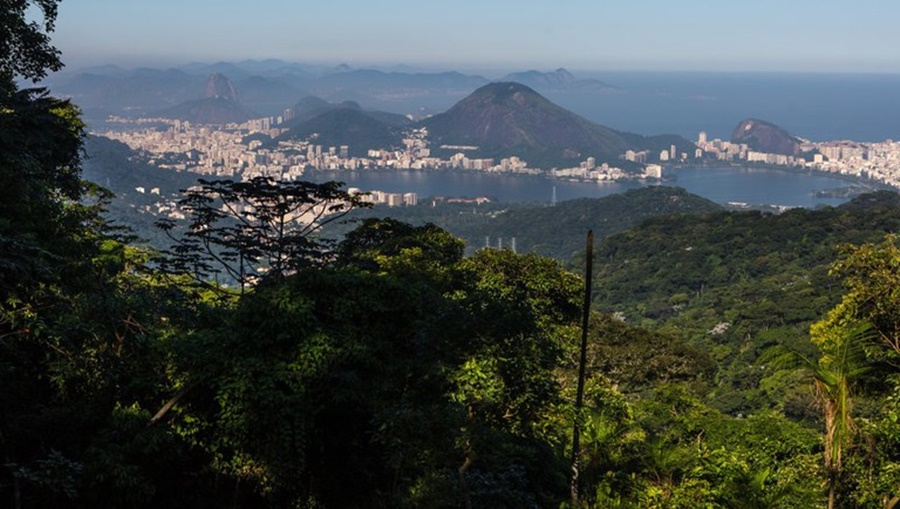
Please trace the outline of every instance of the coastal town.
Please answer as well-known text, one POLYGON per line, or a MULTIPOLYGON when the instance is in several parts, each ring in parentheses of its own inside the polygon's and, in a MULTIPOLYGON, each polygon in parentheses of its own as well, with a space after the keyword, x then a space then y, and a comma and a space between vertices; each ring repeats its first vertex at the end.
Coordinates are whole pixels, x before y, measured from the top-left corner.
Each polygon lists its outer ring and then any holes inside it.
MULTIPOLYGON (((365 147, 365 157, 353 156, 348 145, 326 146, 317 143, 315 135, 305 140, 275 141, 285 130, 282 117, 256 119, 244 123, 219 126, 192 124, 186 121, 159 118, 137 119, 110 117, 106 124, 115 127, 99 134, 124 143, 147 156, 150 164, 161 169, 195 173, 202 176, 246 180, 261 176, 282 180, 299 180, 309 171, 448 170, 533 175, 589 182, 662 179, 664 166, 703 162, 710 164, 756 164, 808 170, 868 180, 900 188, 900 143, 892 140, 876 143, 844 141, 815 142, 803 141, 799 151, 808 157, 754 151, 746 144, 709 138, 705 132, 699 133, 694 153, 677 152, 675 146, 658 153, 627 151, 619 157, 628 170, 588 157, 574 167, 545 169, 530 167, 527 161, 515 156, 499 159, 469 157, 467 153, 478 149, 473 146, 441 146, 442 151, 454 152, 450 158, 433 157, 426 128, 408 129, 399 148, 365 147)), ((369 201, 395 206, 416 204, 419 200, 415 193, 389 193, 367 189, 369 201)))
MULTIPOLYGON (((530 167, 524 159, 514 156, 499 159, 470 157, 466 154, 479 148, 474 146, 440 146, 454 153, 451 157, 444 159, 432 156, 426 128, 411 129, 406 132, 400 148, 366 147, 366 157, 351 156, 349 145, 329 146, 318 145, 314 136, 307 140, 293 141, 273 141, 287 129, 280 127, 282 117, 252 120, 244 123, 221 126, 194 125, 189 122, 162 118, 140 119, 110 117, 106 123, 119 127, 98 134, 127 144, 132 149, 149 155, 151 164, 162 169, 191 172, 210 177, 249 179, 260 176, 289 180, 301 179, 307 171, 422 170, 454 170, 546 176, 556 178, 599 182, 632 179, 662 179, 662 166, 658 164, 642 164, 638 173, 605 163, 598 163, 594 157, 587 157, 575 167, 545 169, 530 167)), ((383 203, 396 203, 396 197, 385 196, 383 203)), ((400 201, 408 205, 413 198, 408 197, 400 201)), ((381 195, 374 193, 375 199, 380 199, 381 195)))
POLYGON ((811 154, 809 159, 803 157, 753 151, 745 144, 734 143, 718 139, 708 140, 706 132, 701 132, 698 137, 695 158, 704 157, 723 162, 762 164, 792 168, 798 168, 863 179, 900 189, 900 141, 888 140, 872 143, 865 143, 846 140, 819 142, 804 141, 800 145, 800 153, 811 154))

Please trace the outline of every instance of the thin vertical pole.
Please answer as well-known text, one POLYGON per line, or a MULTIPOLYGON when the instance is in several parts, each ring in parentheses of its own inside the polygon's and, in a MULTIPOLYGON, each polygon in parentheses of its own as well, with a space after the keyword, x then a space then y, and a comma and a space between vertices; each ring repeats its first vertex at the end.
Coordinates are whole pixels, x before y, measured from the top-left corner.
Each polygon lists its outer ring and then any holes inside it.
POLYGON ((582 322, 582 331, 577 388, 573 429, 572 456, 571 460, 572 470, 572 475, 570 487, 572 503, 576 507, 579 503, 580 443, 580 430, 581 410, 583 406, 585 378, 586 372, 588 329, 591 301, 592 283, 593 239, 593 231, 589 230, 587 235, 584 285, 585 285, 582 322))

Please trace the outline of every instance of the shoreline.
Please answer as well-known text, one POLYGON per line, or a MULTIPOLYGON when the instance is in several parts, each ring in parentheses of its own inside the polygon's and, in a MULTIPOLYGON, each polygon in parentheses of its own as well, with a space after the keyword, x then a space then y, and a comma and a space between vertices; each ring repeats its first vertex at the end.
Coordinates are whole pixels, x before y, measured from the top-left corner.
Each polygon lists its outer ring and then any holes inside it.
POLYGON ((798 174, 831 178, 870 187, 870 190, 888 190, 900 192, 900 188, 864 177, 799 167, 768 164, 764 163, 745 163, 741 164, 717 161, 708 163, 702 162, 686 164, 671 165, 664 167, 664 171, 670 170, 675 171, 683 169, 701 168, 731 170, 739 169, 754 170, 766 170, 782 172, 792 174, 798 174))

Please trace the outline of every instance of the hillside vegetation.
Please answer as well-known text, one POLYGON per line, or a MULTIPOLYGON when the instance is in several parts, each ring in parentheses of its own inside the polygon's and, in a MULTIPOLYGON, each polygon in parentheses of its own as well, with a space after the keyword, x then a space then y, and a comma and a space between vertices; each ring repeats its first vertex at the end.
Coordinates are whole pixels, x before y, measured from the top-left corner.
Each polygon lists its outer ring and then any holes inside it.
POLYGON ((500 238, 505 247, 510 247, 515 237, 517 252, 532 253, 553 258, 566 263, 584 247, 584 234, 591 228, 599 239, 619 233, 652 217, 664 215, 705 214, 724 210, 721 206, 682 189, 659 186, 638 189, 597 199, 588 198, 563 201, 553 206, 546 203, 488 203, 477 205, 461 203, 423 203, 414 207, 390 208, 379 207, 369 210, 359 210, 351 214, 351 218, 381 217, 387 216, 414 224, 433 223, 464 240, 470 252, 485 246, 486 237, 492 247, 496 247, 500 238))
MULTIPOLYGON (((889 192, 863 196, 841 208, 772 214, 720 212, 660 216, 608 238, 596 249, 595 309, 581 317, 584 281, 549 257, 485 248, 466 256, 463 242, 438 226, 367 217, 336 241, 319 235, 318 226, 364 204, 336 183, 280 182, 262 176, 247 182, 207 181, 182 197, 186 220, 158 223, 174 244, 158 252, 132 245, 103 217, 109 192, 80 180, 84 128, 75 105, 34 90, 19 90, 12 77, 39 79, 62 66, 45 33, 54 26, 57 1, 25 2, 2 18, 0 64, 0 316, 0 507, 23 508, 473 508, 893 508, 900 502, 900 251, 896 237, 898 196, 889 192), (328 203, 335 215, 298 226, 293 217, 328 203), (42 11, 43 25, 27 21, 27 7, 42 11)), ((673 190, 656 190, 680 203, 706 204, 673 190)), ((657 212, 685 212, 658 199, 657 212)))

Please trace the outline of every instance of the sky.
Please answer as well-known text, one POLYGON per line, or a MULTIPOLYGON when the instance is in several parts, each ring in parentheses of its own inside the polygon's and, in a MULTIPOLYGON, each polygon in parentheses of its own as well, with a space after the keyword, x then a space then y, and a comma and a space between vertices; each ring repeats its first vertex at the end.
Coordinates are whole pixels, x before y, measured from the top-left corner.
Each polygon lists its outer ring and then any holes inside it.
POLYGON ((717 0, 417 0, 320 0, 316 2, 293 2, 286 0, 225 1, 194 0, 62 0, 53 39, 69 68, 114 63, 126 67, 179 65, 198 61, 209 62, 275 58, 294 62, 357 66, 416 66, 424 69, 505 70, 541 69, 703 71, 900 72, 900 31, 894 26, 900 17, 900 3, 895 0, 717 0))

